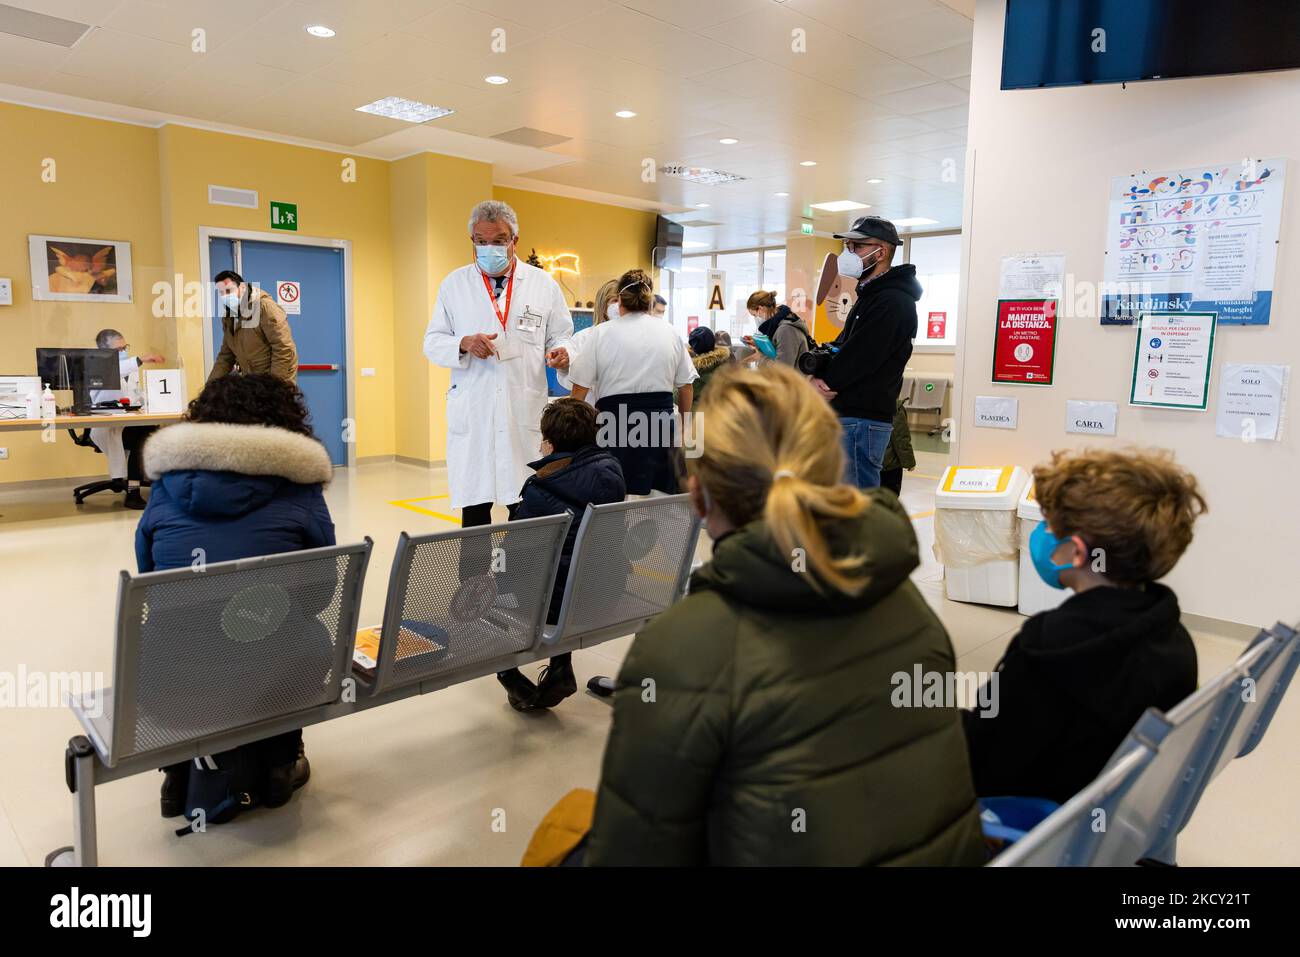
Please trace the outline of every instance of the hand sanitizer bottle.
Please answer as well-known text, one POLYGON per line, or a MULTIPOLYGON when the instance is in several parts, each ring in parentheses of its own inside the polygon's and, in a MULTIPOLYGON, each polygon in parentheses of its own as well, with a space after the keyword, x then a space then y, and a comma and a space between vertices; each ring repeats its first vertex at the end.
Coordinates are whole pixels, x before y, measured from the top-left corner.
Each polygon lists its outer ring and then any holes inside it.
POLYGON ((40 397, 37 391, 34 389, 25 394, 24 400, 24 413, 26 418, 30 420, 35 420, 40 418, 40 397))
POLYGON ((55 398, 47 382, 41 397, 41 417, 44 421, 56 418, 57 411, 55 398))

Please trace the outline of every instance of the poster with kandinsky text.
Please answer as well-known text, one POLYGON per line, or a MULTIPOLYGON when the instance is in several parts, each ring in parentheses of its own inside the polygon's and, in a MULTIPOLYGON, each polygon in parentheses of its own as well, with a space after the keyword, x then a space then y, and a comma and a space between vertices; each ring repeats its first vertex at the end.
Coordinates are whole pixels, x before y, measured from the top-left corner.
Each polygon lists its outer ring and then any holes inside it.
POLYGON ((1285 161, 1249 159, 1206 166, 1138 173, 1112 178, 1108 210, 1105 283, 1101 298, 1101 324, 1129 325, 1144 312, 1215 312, 1220 324, 1267 325, 1270 318, 1285 179, 1285 161))

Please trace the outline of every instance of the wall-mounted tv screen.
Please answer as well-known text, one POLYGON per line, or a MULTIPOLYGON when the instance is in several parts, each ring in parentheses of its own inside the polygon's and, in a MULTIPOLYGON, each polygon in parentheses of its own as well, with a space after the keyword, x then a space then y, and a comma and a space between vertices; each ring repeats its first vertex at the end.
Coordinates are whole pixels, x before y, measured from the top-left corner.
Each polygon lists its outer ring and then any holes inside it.
POLYGON ((1295 0, 1038 0, 1007 0, 1001 86, 1003 90, 1228 74, 1300 68, 1300 3, 1295 0))
POLYGON ((685 227, 664 217, 657 217, 654 256, 654 263, 657 268, 677 271, 681 269, 682 261, 682 246, 685 227))

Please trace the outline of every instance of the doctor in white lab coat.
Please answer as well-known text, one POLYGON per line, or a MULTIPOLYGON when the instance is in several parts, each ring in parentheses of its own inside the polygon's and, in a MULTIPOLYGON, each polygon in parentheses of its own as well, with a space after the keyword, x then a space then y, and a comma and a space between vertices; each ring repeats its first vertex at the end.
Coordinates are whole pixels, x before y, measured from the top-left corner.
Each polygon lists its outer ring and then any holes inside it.
POLYGON ((540 415, 547 402, 547 353, 569 342, 574 326, 560 287, 546 272, 517 259, 518 221, 513 209, 501 201, 484 201, 474 207, 468 224, 476 261, 452 272, 442 281, 424 341, 424 354, 432 363, 452 369, 447 397, 447 463, 451 505, 462 509, 462 526, 490 524, 492 503, 511 504, 518 502, 522 485, 531 472, 527 463, 540 457, 540 415))
MULTIPOLYGON (((157 426, 113 426, 90 428, 90 439, 106 456, 109 468, 109 478, 120 484, 120 491, 125 492, 125 507, 140 510, 147 504, 140 491, 142 475, 141 449, 145 440, 157 426)), ((143 404, 143 393, 140 372, 141 364, 148 362, 163 363, 164 357, 157 354, 132 357, 124 336, 115 329, 103 329, 96 336, 96 348, 118 351, 120 388, 116 390, 91 390, 90 398, 93 403, 113 402, 126 397, 133 407, 143 404)))

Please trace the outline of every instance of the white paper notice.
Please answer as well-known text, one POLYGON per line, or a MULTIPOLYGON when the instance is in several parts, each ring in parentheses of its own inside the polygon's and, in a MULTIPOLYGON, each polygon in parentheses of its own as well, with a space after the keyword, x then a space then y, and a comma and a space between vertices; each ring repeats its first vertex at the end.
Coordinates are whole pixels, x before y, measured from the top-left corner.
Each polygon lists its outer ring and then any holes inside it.
POLYGON ((947 485, 947 490, 953 491, 976 492, 997 492, 1002 474, 1002 469, 993 469, 956 467, 951 480, 947 485))
POLYGON ((180 413, 185 403, 186 393, 183 372, 178 369, 145 369, 145 411, 152 414, 180 413))
POLYGON ((1274 441, 1280 439, 1282 410, 1284 406, 1289 374, 1289 365, 1231 364, 1225 363, 1221 371, 1218 404, 1216 416, 1216 435, 1246 441, 1274 441))
POLYGON ((1018 424, 1018 399, 1014 398, 990 396, 975 396, 975 423, 976 427, 1016 429, 1018 424))
POLYGON ((1132 405, 1203 411, 1208 407, 1208 388, 1216 323, 1215 313, 1174 313, 1153 312, 1141 314, 1138 325, 1130 399, 1132 405))
POLYGON ((1108 401, 1080 400, 1067 400, 1066 431, 1076 433, 1111 435, 1116 435, 1117 403, 1108 401))
POLYGON ((1061 299, 1064 279, 1064 254, 1058 253, 1041 254, 1017 254, 1002 257, 1000 269, 999 299, 1061 299))
POLYGON ((1254 224, 1224 224, 1205 230, 1199 249, 1192 296, 1195 301, 1252 301, 1256 291, 1256 257, 1259 241, 1259 226, 1254 224))

